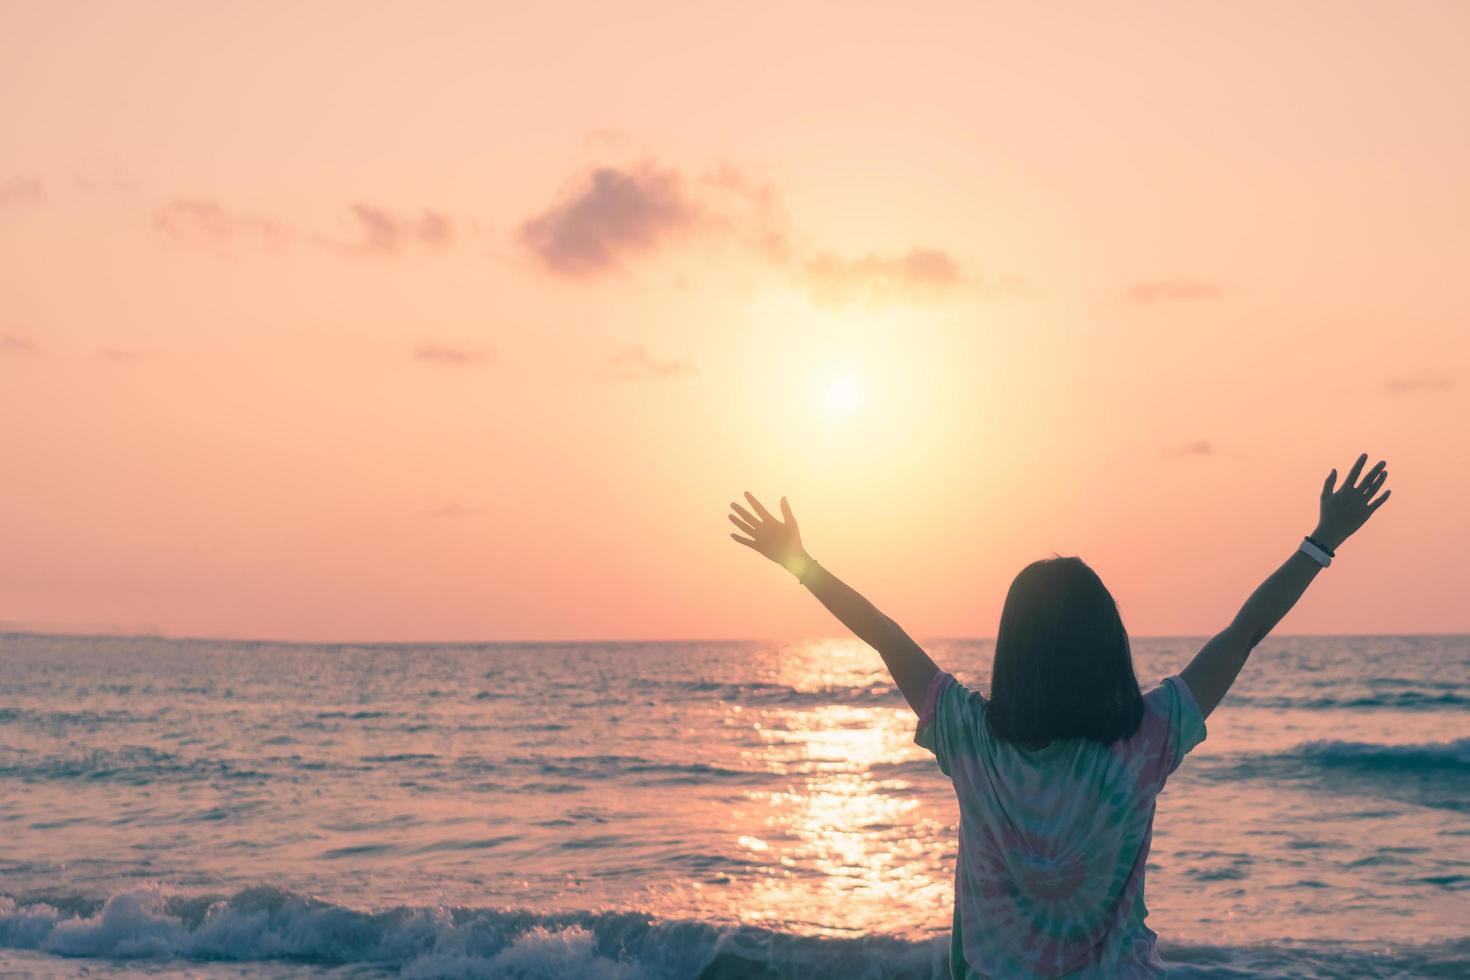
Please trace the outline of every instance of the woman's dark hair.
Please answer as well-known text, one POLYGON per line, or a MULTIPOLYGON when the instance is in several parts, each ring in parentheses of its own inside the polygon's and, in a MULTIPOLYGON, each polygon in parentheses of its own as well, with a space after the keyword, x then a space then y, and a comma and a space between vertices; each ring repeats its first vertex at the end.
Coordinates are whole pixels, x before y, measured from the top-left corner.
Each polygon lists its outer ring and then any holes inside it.
POLYGON ((1129 642, 1115 601, 1094 571, 1077 557, 1055 557, 1030 563, 1015 577, 1006 598, 997 635, 990 700, 986 715, 991 732, 1000 739, 1032 748, 1059 738, 1080 737, 1106 744, 1134 735, 1142 719, 1143 702, 1132 661, 1129 642))

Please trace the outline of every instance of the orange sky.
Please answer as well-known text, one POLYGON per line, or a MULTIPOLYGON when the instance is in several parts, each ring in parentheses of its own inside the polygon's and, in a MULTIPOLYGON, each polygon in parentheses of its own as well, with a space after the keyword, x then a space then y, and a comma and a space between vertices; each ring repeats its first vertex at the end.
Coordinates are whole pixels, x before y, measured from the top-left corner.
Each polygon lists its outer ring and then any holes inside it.
POLYGON ((1111 586, 1136 634, 1217 629, 1313 523, 1321 476, 1363 449, 1389 458, 1394 498, 1282 626, 1284 632, 1467 631, 1470 329, 1470 5, 1455 2, 1234 4, 992 5, 808 4, 47 4, 0 7, 0 555, 0 622, 15 626, 300 639, 386 640, 778 637, 837 631, 786 574, 728 541, 725 507, 742 490, 791 499, 812 552, 919 636, 992 635, 1006 586, 1024 562, 1055 552, 1083 555, 1111 586))

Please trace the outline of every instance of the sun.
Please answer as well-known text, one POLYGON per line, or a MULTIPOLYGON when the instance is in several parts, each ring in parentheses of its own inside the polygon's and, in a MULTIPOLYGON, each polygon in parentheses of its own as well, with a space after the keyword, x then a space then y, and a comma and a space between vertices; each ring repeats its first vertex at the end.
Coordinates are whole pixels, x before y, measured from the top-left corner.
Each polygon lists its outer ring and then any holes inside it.
POLYGON ((829 382, 825 390, 825 401, 830 411, 834 414, 844 416, 854 414, 862 403, 863 391, 858 381, 853 375, 841 375, 829 382))

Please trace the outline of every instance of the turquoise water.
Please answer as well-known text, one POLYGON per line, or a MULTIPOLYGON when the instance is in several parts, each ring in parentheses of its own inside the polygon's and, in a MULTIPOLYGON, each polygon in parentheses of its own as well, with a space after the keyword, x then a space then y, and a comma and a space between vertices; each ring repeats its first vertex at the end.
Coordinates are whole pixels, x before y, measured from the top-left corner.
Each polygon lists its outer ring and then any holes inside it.
MULTIPOLYGON (((0 650, 0 976, 409 977, 944 977, 957 811, 949 784, 912 740, 913 719, 872 653, 856 642, 603 644, 366 647, 4 635, 0 650)), ((1146 893, 1163 954, 1177 976, 1469 976, 1470 964, 1470 637, 1268 638, 1160 800, 1146 893)), ((1145 687, 1186 663, 1199 640, 1148 637, 1134 642, 1145 687)), ((927 643, 939 663, 982 690, 988 677, 988 641, 927 643)))

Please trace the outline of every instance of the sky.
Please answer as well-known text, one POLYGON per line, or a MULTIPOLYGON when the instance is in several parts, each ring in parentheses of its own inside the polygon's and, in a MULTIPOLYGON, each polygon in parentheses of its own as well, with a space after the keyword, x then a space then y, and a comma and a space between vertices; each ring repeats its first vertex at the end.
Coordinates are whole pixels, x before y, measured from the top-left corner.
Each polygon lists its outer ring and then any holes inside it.
POLYGON ((1459 2, 1174 4, 784 3, 5 3, 0 10, 0 620, 6 628, 354 642, 808 637, 842 631, 787 573, 728 540, 727 505, 744 491, 791 501, 810 553, 919 637, 992 636, 1009 581, 1026 562, 1055 553, 1082 555, 1110 586, 1134 634, 1213 633, 1313 526, 1321 479, 1365 451, 1387 460, 1394 495, 1280 627, 1282 633, 1467 632, 1470 327, 1470 6, 1459 2))

